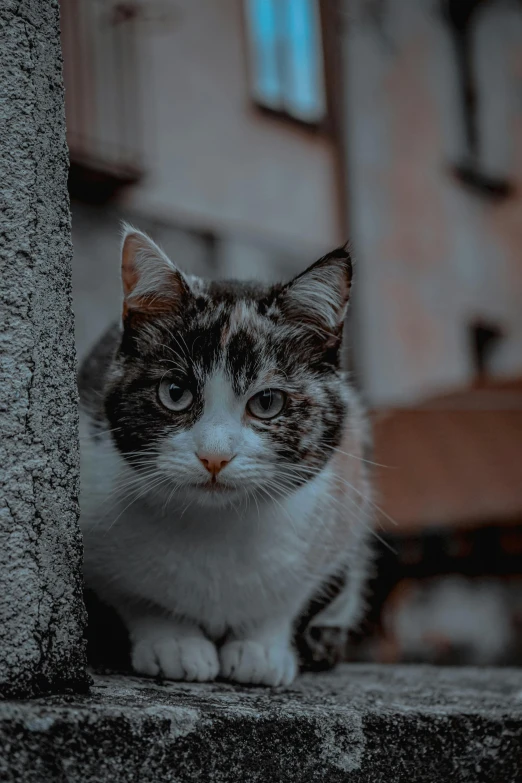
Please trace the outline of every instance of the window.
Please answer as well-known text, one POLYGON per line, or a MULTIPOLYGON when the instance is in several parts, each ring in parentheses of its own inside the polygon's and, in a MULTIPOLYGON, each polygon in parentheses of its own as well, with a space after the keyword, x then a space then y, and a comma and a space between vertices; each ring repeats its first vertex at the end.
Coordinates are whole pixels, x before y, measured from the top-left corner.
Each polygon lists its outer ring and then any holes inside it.
POLYGON ((508 159, 509 141, 501 137, 510 126, 509 88, 504 85, 509 84, 509 42, 508 37, 511 18, 517 24, 509 5, 494 4, 483 9, 484 3, 480 0, 444 0, 442 7, 453 40, 462 111, 464 145, 461 160, 453 166, 453 171, 459 181, 477 194, 496 200, 508 199, 514 191, 508 159), (490 86, 496 82, 497 86, 492 96, 490 86))
POLYGON ((251 88, 255 102, 263 108, 282 113, 309 124, 319 124, 325 119, 326 107, 323 54, 319 2, 315 0, 245 0, 250 52, 251 88))

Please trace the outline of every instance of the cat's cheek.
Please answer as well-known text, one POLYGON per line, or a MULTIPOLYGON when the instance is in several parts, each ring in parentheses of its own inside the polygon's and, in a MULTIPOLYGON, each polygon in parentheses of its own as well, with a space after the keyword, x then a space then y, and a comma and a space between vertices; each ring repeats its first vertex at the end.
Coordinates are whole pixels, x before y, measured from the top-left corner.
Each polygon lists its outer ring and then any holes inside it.
POLYGON ((275 454, 269 439, 262 432, 258 432, 247 423, 242 428, 240 443, 236 456, 229 469, 227 468, 227 478, 241 482, 243 478, 248 481, 254 473, 256 479, 262 477, 264 471, 268 471, 275 461, 275 454))
POLYGON ((196 457, 194 440, 190 429, 184 431, 171 433, 166 437, 164 437, 159 447, 158 467, 165 473, 171 473, 179 477, 186 477, 190 479, 194 478, 197 474, 202 473, 201 466, 196 457))
POLYGON ((242 449, 243 453, 246 458, 255 459, 270 462, 273 455, 273 450, 269 439, 264 432, 255 431, 251 426, 245 426, 243 433, 243 440, 242 449))

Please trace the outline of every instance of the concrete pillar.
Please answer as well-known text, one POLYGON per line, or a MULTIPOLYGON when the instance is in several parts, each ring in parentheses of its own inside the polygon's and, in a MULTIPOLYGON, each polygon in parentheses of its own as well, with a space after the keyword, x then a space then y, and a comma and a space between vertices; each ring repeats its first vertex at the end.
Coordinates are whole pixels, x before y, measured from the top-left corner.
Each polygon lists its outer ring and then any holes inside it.
POLYGON ((84 619, 81 572, 82 541, 77 523, 79 476, 75 359, 71 297, 71 260, 70 215, 67 188, 68 155, 65 139, 64 100, 57 0, 4 0, 0 5, 0 180, 1 184, 0 235, 0 689, 1 695, 26 695, 85 684, 83 635, 84 619))

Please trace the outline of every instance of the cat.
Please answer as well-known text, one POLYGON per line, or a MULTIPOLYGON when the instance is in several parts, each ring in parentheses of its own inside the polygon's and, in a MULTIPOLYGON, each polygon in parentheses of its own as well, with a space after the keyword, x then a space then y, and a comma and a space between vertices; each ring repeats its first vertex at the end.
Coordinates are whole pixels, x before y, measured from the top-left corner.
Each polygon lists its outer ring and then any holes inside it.
POLYGON ((300 668, 296 647, 314 639, 313 628, 350 629, 360 621, 370 553, 371 484, 364 455, 370 435, 361 404, 341 367, 343 329, 352 280, 352 262, 346 246, 329 253, 288 283, 269 286, 235 281, 209 281, 183 273, 147 235, 127 225, 123 229, 122 260, 123 320, 109 329, 84 362, 79 374, 81 447, 81 525, 84 537, 86 585, 119 614, 130 637, 132 667, 136 673, 175 680, 210 681, 219 676, 235 682, 274 686, 289 686, 300 668), (336 596, 327 592, 336 583, 336 596))

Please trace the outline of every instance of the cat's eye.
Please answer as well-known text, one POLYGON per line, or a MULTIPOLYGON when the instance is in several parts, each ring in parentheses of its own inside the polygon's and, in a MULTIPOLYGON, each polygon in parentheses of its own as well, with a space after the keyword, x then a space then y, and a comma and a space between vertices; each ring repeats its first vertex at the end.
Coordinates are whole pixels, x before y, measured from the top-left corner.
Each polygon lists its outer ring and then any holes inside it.
POLYGON ((173 411, 180 412, 184 411, 190 408, 193 402, 193 393, 188 389, 178 385, 170 380, 166 380, 161 382, 158 388, 158 395, 160 400, 165 407, 173 411))
POLYGON ((282 410, 286 400, 286 396, 282 391, 275 389, 266 389, 251 397, 247 404, 247 409, 252 416, 261 419, 270 419, 276 417, 282 410))

